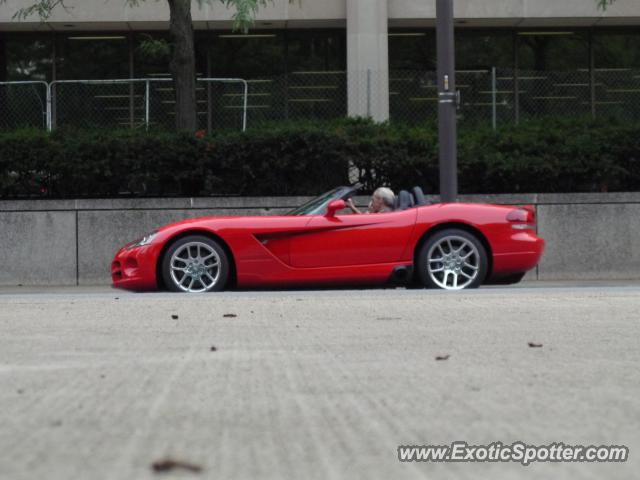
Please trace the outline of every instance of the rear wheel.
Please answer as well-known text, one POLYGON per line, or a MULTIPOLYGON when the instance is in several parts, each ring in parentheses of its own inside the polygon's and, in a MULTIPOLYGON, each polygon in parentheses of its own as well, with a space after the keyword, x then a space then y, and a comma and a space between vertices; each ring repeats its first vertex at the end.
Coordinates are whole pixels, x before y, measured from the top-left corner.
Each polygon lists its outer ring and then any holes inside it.
POLYGON ((478 287, 485 279, 488 268, 487 251, 477 237, 466 231, 458 229, 447 229, 433 235, 422 247, 418 256, 418 263, 419 277, 425 287, 449 290, 459 290, 478 287))
POLYGON ((180 239, 170 246, 163 257, 162 266, 163 281, 169 290, 178 292, 197 293, 223 290, 229 277, 229 261, 225 251, 217 242, 207 237, 199 235, 192 235, 180 239))

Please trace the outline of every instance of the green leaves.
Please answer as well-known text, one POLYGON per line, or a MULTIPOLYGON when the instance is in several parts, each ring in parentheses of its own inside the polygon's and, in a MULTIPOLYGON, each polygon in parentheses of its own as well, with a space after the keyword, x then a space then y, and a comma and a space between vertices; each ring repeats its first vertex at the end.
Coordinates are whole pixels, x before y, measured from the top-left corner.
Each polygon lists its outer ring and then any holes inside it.
MULTIPOLYGON (((253 24, 257 12, 260 7, 264 7, 268 4, 268 0, 219 0, 228 8, 230 7, 235 9, 235 12, 233 16, 234 24, 234 30, 239 30, 246 33, 253 24)), ((215 0, 197 0, 201 3, 205 2, 210 3, 215 0)))
POLYGON ((606 10, 607 7, 615 2, 615 0, 596 0, 597 5, 600 9, 605 10, 606 10))
POLYGON ((143 34, 143 39, 137 48, 141 54, 149 60, 157 62, 167 59, 171 54, 171 44, 162 38, 155 38, 147 34, 143 34))
MULTIPOLYGON (((234 9, 235 13, 233 14, 234 26, 234 30, 239 30, 246 33, 250 27, 254 24, 254 20, 259 8, 267 6, 273 0, 196 0, 200 8, 204 4, 212 4, 217 2, 221 2, 228 8, 234 9)), ((68 0, 35 0, 32 4, 26 7, 21 8, 14 14, 13 19, 25 20, 33 16, 38 16, 42 21, 46 21, 51 15, 54 10, 59 7, 69 11, 74 8, 65 3, 68 0)), ((121 0, 128 6, 136 7, 147 0, 121 0)), ((6 0, 0 0, 0 4, 6 3, 6 0)))
MULTIPOLYGON (((44 186, 48 196, 67 197, 246 195, 314 195, 349 181, 349 168, 355 167, 368 192, 384 184, 396 190, 421 185, 429 194, 438 192, 438 134, 434 125, 410 128, 395 124, 378 124, 362 119, 342 119, 333 122, 301 121, 268 125, 245 132, 220 132, 202 139, 189 135, 166 132, 143 132, 131 130, 59 131, 50 134, 37 130, 22 130, 0 133, 0 198, 41 196, 40 187, 44 186)), ((502 128, 495 132, 489 128, 461 128, 459 138, 459 183, 461 193, 640 191, 640 124, 619 125, 588 120, 561 120, 545 119, 502 128)))
MULTIPOLYGON (((43 21, 49 18, 54 9, 58 7, 62 8, 67 11, 70 11, 71 7, 69 7, 65 4, 65 0, 38 0, 27 7, 23 7, 14 13, 13 19, 20 20, 25 20, 31 16, 36 15, 43 21)), ((0 0, 0 3, 6 3, 6 0, 0 0)))

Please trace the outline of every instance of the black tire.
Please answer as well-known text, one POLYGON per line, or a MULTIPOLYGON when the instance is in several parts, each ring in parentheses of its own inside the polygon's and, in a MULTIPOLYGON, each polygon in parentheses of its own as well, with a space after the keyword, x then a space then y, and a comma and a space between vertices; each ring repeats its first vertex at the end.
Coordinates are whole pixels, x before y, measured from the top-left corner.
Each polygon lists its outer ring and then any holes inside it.
POLYGON ((228 282, 230 271, 230 263, 224 248, 216 241, 201 235, 191 235, 179 239, 170 245, 163 256, 161 270, 164 283, 167 289, 171 291, 189 293, 219 291, 223 290, 228 282), (172 276, 172 259, 177 252, 181 259, 185 250, 190 257, 197 250, 198 260, 185 257, 185 260, 174 259, 174 266, 182 268, 193 268, 193 274, 176 270, 172 276), (186 290, 178 285, 178 280, 183 280, 186 286, 193 280, 193 290, 186 290), (217 254, 218 270, 214 269, 212 265, 217 254), (212 257, 203 260, 204 256, 215 253, 212 257), (211 278, 215 280, 211 285, 207 285, 211 278), (203 252, 207 253, 200 257, 203 252), (197 245, 201 246, 196 250, 197 245))
POLYGON ((526 272, 517 273, 502 277, 499 277, 494 279, 490 279, 486 284, 495 285, 511 285, 519 283, 525 276, 526 272))
POLYGON ((452 228, 440 231, 429 238, 421 248, 417 260, 418 277, 425 287, 453 290, 477 288, 483 283, 488 271, 488 258, 486 249, 480 240, 474 235, 464 230, 452 228), (442 272, 429 273, 428 265, 430 252, 434 271, 443 268, 442 272), (456 249, 464 245, 468 245, 462 249, 462 253, 456 254, 456 249), (432 261, 438 258, 442 258, 443 262, 432 261), (455 276, 456 288, 453 287, 454 277, 455 276), (449 253, 449 245, 454 246, 449 253), (470 252, 466 259, 461 259, 470 252), (460 287, 464 282, 469 283, 460 287))

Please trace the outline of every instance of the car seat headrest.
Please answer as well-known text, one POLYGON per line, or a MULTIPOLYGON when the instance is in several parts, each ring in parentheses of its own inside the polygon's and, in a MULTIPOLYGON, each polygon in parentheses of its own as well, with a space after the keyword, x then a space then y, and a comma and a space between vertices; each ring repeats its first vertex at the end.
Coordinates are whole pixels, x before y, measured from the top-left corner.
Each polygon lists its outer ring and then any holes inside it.
POLYGON ((417 186, 412 189, 413 196, 415 200, 416 205, 420 206, 425 205, 428 203, 424 194, 423 190, 418 186, 417 186))
POLYGON ((413 199, 411 195, 408 191, 404 190, 401 190, 398 195, 399 202, 398 209, 399 210, 404 210, 411 207, 413 204, 413 199))

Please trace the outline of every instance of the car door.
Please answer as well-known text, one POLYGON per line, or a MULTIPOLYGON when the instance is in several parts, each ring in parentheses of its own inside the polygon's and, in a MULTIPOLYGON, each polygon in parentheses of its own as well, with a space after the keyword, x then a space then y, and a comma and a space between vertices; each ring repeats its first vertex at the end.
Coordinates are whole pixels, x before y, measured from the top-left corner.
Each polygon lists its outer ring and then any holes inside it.
POLYGON ((350 214, 330 216, 314 216, 303 231, 291 238, 291 263, 293 267, 304 268, 361 265, 367 265, 396 262, 400 260, 415 225, 418 209, 409 209, 402 211, 373 214, 350 214))

